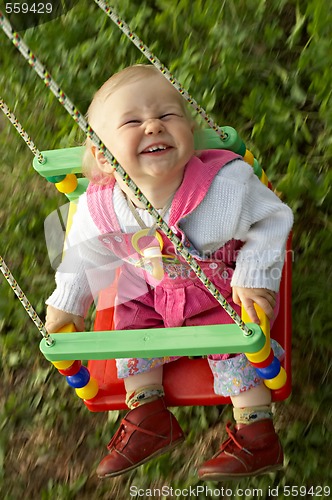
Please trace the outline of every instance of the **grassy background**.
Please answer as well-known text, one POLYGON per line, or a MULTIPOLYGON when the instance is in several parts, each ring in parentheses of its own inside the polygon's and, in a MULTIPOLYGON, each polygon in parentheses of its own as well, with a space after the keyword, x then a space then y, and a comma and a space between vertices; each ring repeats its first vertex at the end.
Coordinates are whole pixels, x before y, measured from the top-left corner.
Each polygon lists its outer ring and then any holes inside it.
MULTIPOLYGON (((332 15, 322 0, 238 0, 234 2, 211 0, 116 0, 113 5, 132 28, 171 70, 219 124, 235 126, 295 214, 294 239, 293 322, 293 392, 290 398, 276 407, 276 423, 285 448, 285 472, 224 484, 235 491, 232 498, 255 498, 254 487, 262 490, 261 498, 269 498, 269 488, 279 486, 279 498, 283 498, 282 485, 332 485, 331 470, 331 287, 330 282, 331 224, 332 74, 330 68, 332 57, 332 15), (235 495, 236 487, 248 488, 246 496, 235 495)), ((230 415, 230 408, 183 408, 174 410, 189 438, 181 449, 153 461, 125 476, 104 483, 95 478, 94 469, 121 417, 120 413, 90 414, 38 351, 39 334, 5 281, 0 279, 0 369, 0 496, 7 500, 22 498, 59 499, 129 499, 132 485, 145 489, 167 485, 175 489, 201 485, 195 474, 196 467, 218 447, 224 436, 224 422, 230 415)), ((2 113, 0 119, 0 187, 1 253, 39 314, 44 317, 44 301, 53 289, 53 272, 47 258, 42 226, 46 216, 66 200, 32 170, 32 154, 2 113)), ((144 61, 141 55, 92 1, 82 0, 65 15, 21 34, 81 111, 85 112, 94 92, 112 73, 129 64, 144 61)), ((78 128, 4 35, 0 31, 0 94, 17 116, 40 150, 76 146, 84 140, 78 128)), ((199 498, 213 498, 202 493, 199 498)), ((212 489, 220 485, 207 483, 212 489)))

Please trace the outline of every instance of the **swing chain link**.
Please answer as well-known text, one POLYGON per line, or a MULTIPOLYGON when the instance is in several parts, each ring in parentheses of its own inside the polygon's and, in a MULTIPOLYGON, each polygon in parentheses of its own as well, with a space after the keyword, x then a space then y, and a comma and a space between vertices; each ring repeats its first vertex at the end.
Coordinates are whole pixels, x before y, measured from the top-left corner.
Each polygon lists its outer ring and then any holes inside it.
POLYGON ((12 124, 35 156, 40 164, 45 164, 46 161, 42 154, 39 150, 35 145, 31 138, 26 132, 18 120, 15 115, 8 107, 2 98, 0 96, 0 107, 3 112, 12 124))
POLYGON ((12 289, 18 298, 35 325, 38 329, 44 338, 48 346, 52 346, 55 342, 54 340, 47 331, 43 323, 35 310, 18 284, 4 260, 2 256, 0 256, 0 269, 5 278, 12 289))
POLYGON ((116 25, 130 40, 140 51, 162 74, 174 87, 193 108, 221 138, 221 140, 226 140, 228 136, 224 130, 219 126, 215 122, 188 92, 187 90, 183 88, 181 84, 151 51, 137 35, 131 30, 129 25, 125 21, 119 17, 112 7, 107 4, 104 0, 94 0, 97 5, 105 12, 116 25))

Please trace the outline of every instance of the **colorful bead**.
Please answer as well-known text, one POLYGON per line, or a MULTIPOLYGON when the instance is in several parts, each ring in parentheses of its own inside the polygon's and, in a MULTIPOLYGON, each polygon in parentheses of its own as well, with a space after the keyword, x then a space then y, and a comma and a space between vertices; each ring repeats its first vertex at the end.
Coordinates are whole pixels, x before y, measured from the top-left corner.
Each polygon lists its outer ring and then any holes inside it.
POLYGON ((257 362, 257 363, 251 361, 251 364, 256 368, 264 368, 270 365, 272 362, 274 358, 274 353, 272 348, 271 348, 269 356, 265 360, 261 362, 257 362))
POLYGON ((91 377, 88 383, 85 387, 75 389, 76 395, 82 399, 88 400, 94 398, 98 392, 98 384, 97 380, 92 377, 91 377))
POLYGON ((279 373, 275 378, 268 380, 264 380, 264 382, 265 386, 272 390, 276 390, 282 388, 286 383, 287 379, 287 375, 283 367, 282 366, 279 373))
POLYGON ((270 354, 270 349, 271 349, 270 345, 270 341, 267 341, 261 350, 255 353, 245 353, 245 354, 247 358, 250 362, 258 363, 262 362, 266 360, 270 354))
POLYGON ((246 151, 243 157, 244 161, 251 165, 252 167, 254 164, 254 156, 250 150, 246 149, 246 151))
POLYGON ((82 363, 80 360, 76 360, 69 368, 61 370, 60 368, 59 372, 61 375, 68 376, 75 375, 80 369, 82 365, 82 363))
POLYGON ((73 333, 77 331, 74 324, 72 323, 70 323, 65 325, 58 330, 57 329, 57 333, 73 333))
POLYGON ((76 188, 78 183, 77 178, 75 174, 67 174, 65 178, 65 179, 58 183, 54 183, 59 192, 64 193, 72 193, 76 188))
POLYGON ((66 378, 67 382, 71 387, 76 388, 81 388, 85 387, 88 383, 90 379, 90 373, 88 369, 84 366, 81 366, 80 370, 74 375, 68 376, 66 378))
POLYGON ((268 366, 264 368, 256 368, 256 371, 259 376, 264 379, 272 379, 276 377, 279 373, 281 368, 280 361, 275 356, 272 362, 269 366, 268 366))
POLYGON ((64 175, 58 175, 47 177, 46 176, 46 180, 52 183, 56 184, 57 183, 61 183, 59 182, 63 181, 66 177, 65 173, 64 175))
POLYGON ((267 177, 264 171, 262 169, 262 173, 260 179, 262 183, 266 186, 270 185, 269 184, 268 178, 267 177))
POLYGON ((262 175, 263 170, 262 169, 261 165, 259 163, 255 157, 253 167, 255 175, 260 179, 262 175))
MULTIPOLYGON (((75 362, 75 360, 59 360, 61 361, 52 362, 53 365, 59 370, 65 370, 72 366, 75 362)), ((76 326, 72 323, 65 325, 56 332, 58 333, 72 333, 76 331, 75 327, 76 326)))
POLYGON ((64 361, 60 361, 52 362, 52 363, 55 367, 56 368, 59 370, 61 369, 64 370, 72 366, 75 361, 76 360, 62 360, 64 361))

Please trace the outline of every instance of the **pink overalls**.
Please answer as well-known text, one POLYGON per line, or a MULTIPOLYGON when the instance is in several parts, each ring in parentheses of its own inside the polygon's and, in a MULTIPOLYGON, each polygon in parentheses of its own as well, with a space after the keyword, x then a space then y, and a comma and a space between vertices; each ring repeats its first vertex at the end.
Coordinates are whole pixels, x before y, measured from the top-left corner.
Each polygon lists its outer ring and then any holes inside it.
MULTIPOLYGON (((232 323, 231 318, 204 286, 181 256, 177 255, 172 243, 162 234, 164 244, 163 255, 170 255, 175 258, 163 258, 164 278, 158 282, 152 277, 147 268, 135 267, 141 256, 135 251, 131 244, 132 233, 127 235, 121 231, 113 206, 113 191, 115 179, 110 184, 103 186, 90 184, 87 193, 89 211, 95 223, 101 232, 100 240, 117 256, 124 261, 119 280, 115 311, 115 326, 116 330, 127 329, 142 329, 232 323)), ((235 267, 236 253, 243 244, 239 241, 232 240, 212 254, 210 258, 202 258, 180 229, 182 220, 197 208, 205 196, 214 178, 223 166, 237 157, 234 153, 220 150, 203 151, 201 158, 193 157, 187 164, 182 183, 175 195, 170 209, 169 226, 196 259, 204 272, 220 291, 234 309, 239 312, 239 307, 232 302, 230 281, 235 267)), ((209 359, 209 363, 214 376, 214 391, 225 396, 238 394, 263 382, 242 353, 234 357, 226 355, 209 359)), ((150 370, 170 361, 174 361, 178 357, 164 357, 148 359, 129 358, 117 360, 118 377, 123 378, 150 370)), ((282 356, 282 348, 273 344, 276 356, 282 356)))

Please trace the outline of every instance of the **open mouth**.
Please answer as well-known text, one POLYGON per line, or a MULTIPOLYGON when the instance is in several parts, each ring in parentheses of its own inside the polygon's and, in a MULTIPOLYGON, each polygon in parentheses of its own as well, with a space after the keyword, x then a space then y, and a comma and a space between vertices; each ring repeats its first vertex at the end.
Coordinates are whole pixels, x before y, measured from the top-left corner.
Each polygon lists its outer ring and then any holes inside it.
POLYGON ((161 153, 171 149, 171 147, 163 144, 154 145, 147 148, 142 151, 143 154, 152 154, 161 153))

